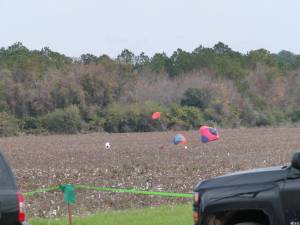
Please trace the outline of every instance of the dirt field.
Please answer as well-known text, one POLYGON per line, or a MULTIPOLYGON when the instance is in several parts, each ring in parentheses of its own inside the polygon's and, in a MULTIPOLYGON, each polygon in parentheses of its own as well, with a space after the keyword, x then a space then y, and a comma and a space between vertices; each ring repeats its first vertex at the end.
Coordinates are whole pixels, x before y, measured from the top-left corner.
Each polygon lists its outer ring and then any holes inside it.
MULTIPOLYGON (((16 175, 18 184, 23 192, 45 187, 68 183, 83 184, 105 187, 132 188, 147 190, 191 193, 197 181, 229 172, 239 170, 285 164, 289 163, 293 152, 300 149, 300 128, 262 128, 258 129, 220 129, 221 141, 203 144, 199 140, 198 131, 182 132, 188 140, 188 150, 184 149, 183 146, 175 146, 170 143, 176 132, 151 133, 109 134, 102 133, 79 135, 27 136, 0 139, 0 147, 13 168, 16 175), (111 150, 105 150, 104 145, 108 140, 112 146, 111 150)), ((181 199, 103 192, 81 190, 77 192, 78 201, 74 208, 74 214, 87 214, 102 210, 119 209, 148 206, 154 206, 162 204, 172 204, 189 201, 189 199, 181 199)), ((58 192, 39 194, 26 198, 28 215, 31 216, 53 217, 65 214, 65 206, 63 200, 62 193, 58 192)))

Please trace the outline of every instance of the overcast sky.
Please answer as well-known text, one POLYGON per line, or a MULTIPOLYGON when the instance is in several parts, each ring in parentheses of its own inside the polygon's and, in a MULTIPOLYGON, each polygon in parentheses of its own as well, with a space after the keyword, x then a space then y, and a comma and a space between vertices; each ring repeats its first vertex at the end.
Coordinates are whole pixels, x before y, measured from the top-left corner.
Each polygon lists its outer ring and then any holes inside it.
POLYGON ((116 57, 124 47, 138 54, 142 51, 151 56, 158 52, 165 52, 169 55, 178 48, 191 51, 200 45, 211 47, 220 40, 233 49, 245 53, 250 50, 264 48, 272 52, 277 52, 284 49, 300 54, 300 0, 294 0, 163 0, 33 0, 0 0, 0 47, 6 47, 18 41, 22 42, 25 46, 31 49, 40 49, 46 45, 53 50, 70 56, 77 57, 84 53, 91 53, 97 55, 107 54, 112 57, 116 57))

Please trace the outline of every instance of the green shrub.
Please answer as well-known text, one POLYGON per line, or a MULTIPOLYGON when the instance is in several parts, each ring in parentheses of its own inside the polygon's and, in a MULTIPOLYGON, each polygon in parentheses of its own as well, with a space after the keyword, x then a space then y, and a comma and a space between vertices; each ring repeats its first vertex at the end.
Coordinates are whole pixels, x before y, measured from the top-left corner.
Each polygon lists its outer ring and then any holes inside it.
POLYGON ((190 106, 183 106, 173 105, 170 110, 169 117, 169 122, 168 126, 169 128, 178 129, 187 129, 196 128, 201 124, 204 122, 203 116, 201 112, 198 108, 190 106))
POLYGON ((164 109, 156 103, 152 102, 146 102, 143 104, 133 104, 127 105, 117 104, 113 104, 107 107, 105 111, 105 120, 104 127, 105 131, 110 132, 139 132, 163 130, 166 118, 165 119, 163 115, 159 120, 152 120, 151 116, 154 111, 159 111, 164 112, 164 109))
POLYGON ((222 125, 224 124, 226 119, 228 119, 229 115, 229 112, 226 111, 224 104, 221 100, 214 100, 204 111, 205 119, 209 121, 215 121, 213 122, 222 125))
POLYGON ((276 118, 272 112, 273 111, 268 110, 262 111, 253 110, 249 109, 244 109, 241 114, 241 116, 242 124, 246 126, 268 126, 275 125, 276 123, 276 118))
POLYGON ((278 125, 283 124, 281 123, 287 122, 287 115, 283 112, 278 110, 274 110, 273 109, 272 114, 274 121, 275 124, 278 125))
POLYGON ((268 105, 266 101, 264 100, 262 96, 260 96, 255 93, 251 93, 250 95, 249 93, 249 98, 254 108, 260 110, 264 110, 266 109, 268 105))
POLYGON ((106 110, 105 111, 105 122, 104 127, 105 131, 110 132, 125 132, 125 127, 127 122, 128 117, 127 113, 128 109, 124 109, 128 107, 124 105, 124 106, 118 104, 114 104, 109 106, 108 106, 106 110))
POLYGON ((208 88, 188 88, 184 93, 183 97, 181 101, 181 105, 184 106, 190 106, 197 107, 203 109, 205 109, 209 104, 212 98, 212 93, 210 89, 208 88))
POLYGON ((255 125, 258 126, 269 126, 273 124, 272 118, 273 119, 270 114, 263 112, 255 112, 257 113, 257 117, 255 125))
POLYGON ((295 109, 293 110, 292 110, 288 113, 288 117, 291 121, 295 123, 300 121, 300 109, 295 109))
POLYGON ((84 121, 83 126, 83 130, 88 131, 103 131, 104 124, 105 120, 102 114, 100 113, 102 112, 100 107, 90 106, 89 107, 85 107, 81 110, 82 112, 82 116, 84 121))
POLYGON ((26 130, 39 129, 41 128, 42 124, 41 125, 41 120, 39 118, 33 117, 24 117, 22 120, 22 128, 26 130))
POLYGON ((43 125, 48 131, 58 133, 75 133, 81 130, 82 126, 82 121, 81 117, 80 112, 77 106, 73 105, 63 109, 57 109, 53 112, 49 113, 42 118, 42 123, 43 125))
POLYGON ((11 116, 5 112, 1 112, 0 115, 0 136, 14 136, 18 134, 19 132, 19 127, 18 120, 15 118, 11 116))

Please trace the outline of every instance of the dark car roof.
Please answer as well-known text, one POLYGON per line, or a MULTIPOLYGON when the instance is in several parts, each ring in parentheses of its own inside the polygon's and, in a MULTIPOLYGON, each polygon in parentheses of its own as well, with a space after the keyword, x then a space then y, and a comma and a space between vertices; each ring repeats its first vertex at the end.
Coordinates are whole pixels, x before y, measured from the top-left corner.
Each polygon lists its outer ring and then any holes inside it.
POLYGON ((286 178, 288 173, 289 168, 285 167, 272 167, 268 168, 262 168, 253 170, 243 171, 228 174, 221 176, 208 180, 206 180, 200 183, 196 186, 195 191, 200 191, 198 190, 205 189, 223 187, 227 187, 239 185, 247 185, 267 183, 273 183, 286 178))

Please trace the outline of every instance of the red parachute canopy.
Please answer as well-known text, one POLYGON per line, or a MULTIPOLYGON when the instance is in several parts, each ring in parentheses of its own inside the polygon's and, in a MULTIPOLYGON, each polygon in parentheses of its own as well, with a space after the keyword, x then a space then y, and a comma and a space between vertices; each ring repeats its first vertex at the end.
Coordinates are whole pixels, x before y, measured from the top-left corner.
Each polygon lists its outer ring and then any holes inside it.
POLYGON ((199 130, 199 135, 200 133, 201 140, 203 143, 207 143, 213 141, 219 140, 219 134, 216 128, 206 126, 206 125, 202 126, 201 126, 199 130))
POLYGON ((152 115, 152 119, 154 119, 155 120, 160 118, 161 114, 160 112, 154 112, 152 115))

